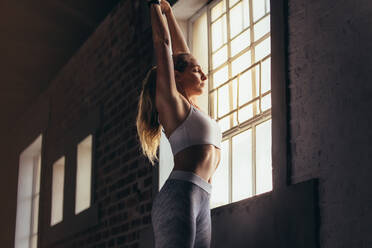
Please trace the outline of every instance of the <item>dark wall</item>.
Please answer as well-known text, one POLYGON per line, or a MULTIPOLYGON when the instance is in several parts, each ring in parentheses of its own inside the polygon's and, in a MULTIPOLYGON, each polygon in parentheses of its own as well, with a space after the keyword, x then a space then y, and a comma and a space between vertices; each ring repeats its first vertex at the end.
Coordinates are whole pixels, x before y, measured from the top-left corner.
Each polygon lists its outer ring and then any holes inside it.
MULTIPOLYGON (((43 131, 44 143, 41 186, 40 239, 41 244, 50 240, 42 230, 46 230, 50 213, 49 179, 53 155, 59 152, 65 140, 74 139, 72 129, 81 122, 82 118, 98 107, 102 109, 100 124, 96 137, 95 170, 93 175, 95 184, 93 193, 98 209, 99 225, 87 232, 78 234, 72 240, 46 245, 44 247, 61 247, 97 245, 108 243, 114 245, 134 243, 138 235, 138 228, 149 223, 152 198, 152 167, 142 158, 136 138, 135 115, 142 81, 153 60, 151 29, 139 12, 148 6, 132 1, 123 1, 112 11, 80 49, 59 72, 47 90, 32 104, 24 115, 20 117, 7 137, 2 137, 1 143, 3 162, 1 168, 1 193, 3 197, 0 214, 1 223, 1 247, 14 247, 18 166, 20 152, 24 149, 43 131)), ((148 8, 141 11, 148 14, 148 8)))
POLYGON ((321 220, 320 235, 321 247, 372 247, 371 226, 372 218, 371 167, 372 145, 371 115, 372 97, 371 53, 372 45, 372 2, 367 0, 357 1, 319 1, 293 0, 289 3, 289 59, 290 129, 292 182, 296 183, 314 177, 319 178, 319 200, 321 220))
MULTIPOLYGON (((46 247, 111 247, 115 246, 138 247, 140 229, 150 226, 150 214, 155 184, 152 179, 154 168, 142 157, 136 137, 135 117, 141 81, 153 61, 151 31, 148 27, 148 8, 138 1, 125 1, 116 7, 81 48, 60 71, 48 89, 34 103, 0 142, 2 162, 0 188, 3 199, 0 209, 1 229, 0 233, 1 247, 13 247, 15 226, 18 161, 20 152, 44 130, 47 148, 42 156, 47 157, 76 124, 94 108, 102 107, 101 125, 97 132, 94 177, 95 183, 94 194, 98 210, 98 225, 60 242, 41 246, 46 247)), ((320 247, 372 247, 370 232, 372 200, 370 191, 371 157, 371 130, 368 126, 372 118, 367 108, 372 105, 370 77, 367 69, 372 65, 370 56, 371 36, 370 29, 372 4, 366 0, 355 3, 351 1, 319 1, 291 0, 288 4, 288 21, 289 25, 287 69, 288 82, 288 126, 290 147, 288 160, 292 184, 298 184, 313 178, 319 178, 319 200, 320 218, 319 235, 320 247)), ((212 211, 212 222, 217 224, 226 217, 244 209, 244 214, 256 213, 248 210, 254 205, 262 217, 253 219, 252 223, 266 220, 265 207, 256 198, 212 211)), ((48 206, 48 196, 44 193, 40 217, 42 230, 50 210, 42 206, 48 206)), ((289 233, 279 233, 280 229, 273 229, 272 237, 281 238, 289 233)), ((47 178, 42 177, 41 191, 47 192, 47 178)), ((236 219, 236 227, 251 220, 236 219)), ((44 176, 51 165, 45 161, 43 166, 44 176)), ((262 196, 262 202, 269 202, 270 193, 262 196)), ((44 244, 47 239, 42 232, 39 240, 44 244)), ((294 195, 293 201, 302 201, 302 197, 294 195)), ((286 222, 285 215, 275 221, 286 222)), ((221 229, 221 225, 212 227, 216 230, 221 229)), ((274 197, 278 203, 281 198, 274 197)), ((275 211, 271 207, 268 212, 275 211)))

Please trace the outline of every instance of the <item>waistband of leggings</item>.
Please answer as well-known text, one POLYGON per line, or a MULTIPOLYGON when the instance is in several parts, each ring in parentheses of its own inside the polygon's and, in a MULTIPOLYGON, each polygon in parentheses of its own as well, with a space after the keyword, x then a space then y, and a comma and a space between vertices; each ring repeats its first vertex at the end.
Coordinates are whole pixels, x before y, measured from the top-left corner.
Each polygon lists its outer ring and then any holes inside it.
POLYGON ((180 180, 189 181, 197 185, 206 191, 210 194, 211 194, 212 186, 213 185, 207 182, 207 181, 196 174, 192 172, 188 171, 177 170, 172 170, 168 179, 176 179, 180 180))

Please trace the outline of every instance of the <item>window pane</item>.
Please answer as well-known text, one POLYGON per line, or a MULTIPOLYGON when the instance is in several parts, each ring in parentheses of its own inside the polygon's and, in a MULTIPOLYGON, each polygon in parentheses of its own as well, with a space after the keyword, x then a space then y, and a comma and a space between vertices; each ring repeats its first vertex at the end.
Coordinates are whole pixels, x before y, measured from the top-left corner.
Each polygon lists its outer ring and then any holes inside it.
POLYGON ((218 117, 220 117, 226 114, 230 111, 230 106, 229 101, 230 103, 229 90, 229 84, 227 84, 222 87, 218 89, 218 117))
POLYGON ((211 16, 212 22, 216 19, 223 13, 226 11, 226 5, 225 0, 220 1, 216 6, 214 6, 211 10, 211 16))
POLYGON ((267 95, 262 98, 261 107, 262 111, 264 111, 270 108, 271 108, 271 93, 267 95))
MULTIPOLYGON (((31 237, 31 243, 30 247, 33 248, 37 248, 37 234, 33 235, 31 237)), ((25 247, 27 247, 26 245, 25 247)))
POLYGON ((240 106, 252 99, 252 69, 249 70, 243 74, 240 75, 239 82, 239 106, 240 106))
POLYGON ((254 25, 254 40, 256 41, 267 33, 270 32, 270 14, 263 19, 254 25))
POLYGON ((209 102, 211 106, 210 106, 213 113, 212 112, 212 116, 215 120, 217 117, 217 91, 212 91, 214 92, 210 93, 209 102))
POLYGON ((220 163, 217 168, 212 178, 212 188, 213 190, 211 196, 211 208, 214 208, 223 205, 227 204, 229 201, 229 161, 229 140, 226 140, 222 142, 221 147, 221 158, 220 163))
POLYGON ((91 177, 92 155, 92 135, 90 135, 78 144, 77 151, 77 163, 76 186, 75 210, 75 214, 76 214, 86 209, 90 206, 91 190, 91 177))
POLYGON ((269 54, 270 54, 271 51, 270 36, 264 40, 255 47, 255 62, 256 62, 260 60, 269 54))
POLYGON ((255 75, 255 79, 254 77, 255 82, 255 86, 254 97, 260 96, 259 95, 259 88, 260 72, 260 68, 259 64, 255 64, 257 65, 252 68, 255 73, 252 75, 255 75))
MULTIPOLYGON (((244 107, 239 110, 239 122, 241 123, 250 119, 253 117, 253 103, 250 104, 244 107)), ((257 102, 256 100, 255 102, 257 102)))
POLYGON ((64 181, 64 174, 65 158, 64 156, 61 158, 53 164, 52 190, 51 219, 51 225, 53 225, 61 221, 62 221, 63 215, 63 203, 64 181))
POLYGON ((263 0, 252 0, 253 8, 253 21, 255 22, 264 15, 265 15, 265 1, 263 0))
POLYGON ((250 26, 250 17, 249 4, 249 0, 243 0, 243 27, 245 28, 249 26, 250 26))
POLYGON ((40 176, 41 160, 41 154, 38 154, 37 158, 37 162, 35 166, 36 166, 35 171, 34 180, 34 184, 35 186, 33 194, 39 193, 40 191, 40 176))
POLYGON ((222 132, 226 131, 226 130, 230 129, 230 120, 231 116, 230 118, 231 115, 229 115, 218 121, 218 123, 220 127, 222 132))
POLYGON ((224 15, 214 23, 212 25, 212 51, 214 51, 216 50, 223 45, 227 41, 226 22, 226 14, 224 15))
POLYGON ((217 87, 228 80, 228 66, 226 65, 220 69, 213 74, 213 88, 215 88, 217 87))
POLYGON ((231 56, 234 56, 245 48, 249 46, 250 46, 251 41, 250 40, 250 29, 248 29, 238 36, 231 41, 231 56))
POLYGON ((237 125, 238 125, 237 119, 238 119, 237 111, 236 111, 232 114, 233 116, 233 126, 231 128, 236 126, 237 125))
POLYGON ((200 64, 202 68, 204 68, 206 74, 208 71, 208 40, 207 17, 206 13, 203 13, 197 20, 196 19, 192 25, 192 53, 200 64))
POLYGON ((233 104, 232 109, 236 109, 237 107, 237 81, 239 80, 235 79, 232 82, 233 98, 233 100, 232 98, 233 104))
POLYGON ((230 37, 232 38, 242 31, 243 27, 243 19, 242 14, 243 16, 242 10, 243 12, 242 6, 242 2, 240 2, 240 3, 230 10, 230 37))
POLYGON ((234 76, 241 72, 242 71, 247 68, 251 65, 251 54, 250 50, 246 52, 233 61, 232 61, 231 65, 232 71, 232 76, 234 76))
POLYGON ((257 194, 263 193, 272 190, 272 165, 271 142, 272 138, 271 135, 271 119, 256 126, 256 190, 257 194))
POLYGON ((265 93, 267 91, 271 89, 271 59, 270 57, 263 62, 262 61, 261 68, 262 71, 261 76, 261 93, 265 93))
POLYGON ((33 210, 32 217, 32 221, 31 234, 34 234, 38 232, 38 223, 39 205, 39 194, 37 195, 35 195, 32 202, 32 212, 33 210))
POLYGON ((212 64, 213 64, 212 68, 214 69, 221 65, 222 64, 227 61, 227 45, 224 46, 224 47, 219 50, 219 51, 212 55, 212 64))
POLYGON ((270 12, 270 0, 265 0, 266 8, 266 13, 270 12))
POLYGON ((231 138, 232 140, 232 201, 238 201, 245 198, 252 196, 252 149, 251 132, 251 128, 231 138))
POLYGON ((239 1, 240 0, 230 0, 229 3, 229 7, 231 8, 233 6, 235 6, 233 5, 239 1))

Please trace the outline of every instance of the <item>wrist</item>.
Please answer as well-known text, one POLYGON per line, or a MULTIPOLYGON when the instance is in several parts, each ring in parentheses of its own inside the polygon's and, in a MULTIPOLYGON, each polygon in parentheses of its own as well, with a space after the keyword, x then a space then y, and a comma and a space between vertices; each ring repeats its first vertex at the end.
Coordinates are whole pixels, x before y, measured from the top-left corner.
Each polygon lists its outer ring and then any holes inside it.
POLYGON ((168 15, 171 15, 172 13, 172 8, 168 8, 170 9, 166 9, 165 8, 164 13, 166 16, 168 15))

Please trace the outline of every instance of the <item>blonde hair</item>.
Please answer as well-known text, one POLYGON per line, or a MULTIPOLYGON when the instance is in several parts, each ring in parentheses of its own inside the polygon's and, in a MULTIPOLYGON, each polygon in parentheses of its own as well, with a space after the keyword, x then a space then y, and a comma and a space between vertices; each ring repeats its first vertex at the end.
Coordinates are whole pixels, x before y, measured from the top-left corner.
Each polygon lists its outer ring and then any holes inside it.
MULTIPOLYGON (((155 163, 155 160, 159 160, 157 154, 157 150, 160 144, 161 132, 162 127, 158 121, 158 112, 156 108, 155 102, 156 90, 156 80, 157 66, 153 66, 147 73, 142 83, 142 89, 139 97, 138 106, 138 111, 136 121, 137 132, 141 146, 142 153, 147 156, 153 167, 155 163)), ((183 72, 188 65, 188 61, 191 55, 187 53, 180 53, 172 56, 173 60, 174 69, 178 71, 183 72)))
POLYGON ((158 161, 157 150, 160 143, 161 131, 161 126, 158 121, 158 113, 155 104, 156 80, 156 66, 153 66, 147 73, 142 83, 142 89, 139 98, 138 107, 138 111, 136 121, 137 133, 141 144, 142 152, 150 161, 153 167, 156 159, 158 161))

